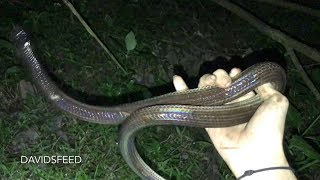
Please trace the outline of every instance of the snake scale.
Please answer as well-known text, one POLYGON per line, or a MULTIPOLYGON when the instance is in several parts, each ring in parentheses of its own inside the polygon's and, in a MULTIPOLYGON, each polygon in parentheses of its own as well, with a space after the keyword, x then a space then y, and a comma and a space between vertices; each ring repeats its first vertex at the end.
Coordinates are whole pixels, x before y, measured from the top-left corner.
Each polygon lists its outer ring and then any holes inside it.
POLYGON ((177 125, 206 128, 207 127, 225 127, 232 126, 247 122, 262 102, 263 100, 257 95, 244 101, 233 103, 227 103, 253 90, 259 86, 266 83, 271 83, 277 91, 283 91, 285 87, 286 77, 285 72, 282 67, 275 63, 269 62, 258 63, 245 70, 234 79, 230 87, 224 89, 222 88, 210 87, 193 89, 181 92, 174 92, 144 100, 124 104, 110 107, 104 107, 88 105, 72 98, 61 91, 49 77, 37 59, 33 51, 29 35, 21 27, 17 26, 12 32, 12 38, 23 64, 30 74, 36 86, 47 98, 47 99, 59 109, 80 119, 90 122, 105 124, 121 125, 119 145, 122 154, 124 158, 133 171, 143 179, 164 179, 150 168, 141 158, 136 149, 134 142, 136 133, 143 128, 156 125, 177 125))

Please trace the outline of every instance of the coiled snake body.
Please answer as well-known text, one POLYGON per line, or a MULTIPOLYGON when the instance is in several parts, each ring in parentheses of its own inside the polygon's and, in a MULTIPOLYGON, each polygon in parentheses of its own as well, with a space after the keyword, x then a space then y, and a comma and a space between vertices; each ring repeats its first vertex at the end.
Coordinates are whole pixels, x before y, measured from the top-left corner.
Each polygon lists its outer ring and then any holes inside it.
POLYGON ((257 95, 247 100, 235 103, 225 104, 253 90, 263 84, 270 82, 276 90, 283 91, 285 87, 286 78, 284 70, 277 64, 270 62, 259 63, 245 70, 235 79, 230 87, 224 89, 211 87, 196 89, 180 92, 175 92, 131 103, 110 107, 101 107, 84 104, 70 97, 61 91, 48 76, 40 64, 32 49, 30 40, 27 33, 20 27, 17 27, 13 30, 12 37, 24 65, 31 75, 35 84, 54 105, 63 111, 85 121, 104 124, 121 124, 120 141, 119 145, 122 154, 126 161, 136 174, 145 179, 163 179, 146 164, 142 159, 135 148, 134 141, 136 132, 141 129, 149 126, 160 125, 179 125, 206 128, 204 127, 225 127, 232 126, 247 122, 262 102, 262 99, 257 95))

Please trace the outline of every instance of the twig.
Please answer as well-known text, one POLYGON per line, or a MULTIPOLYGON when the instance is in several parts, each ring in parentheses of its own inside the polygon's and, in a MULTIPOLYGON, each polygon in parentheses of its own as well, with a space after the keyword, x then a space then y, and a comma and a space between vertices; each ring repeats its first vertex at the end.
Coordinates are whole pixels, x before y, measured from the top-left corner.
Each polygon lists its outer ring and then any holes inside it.
POLYGON ((112 53, 104 44, 97 36, 89 26, 84 20, 71 3, 67 0, 63 0, 63 1, 69 8, 72 12, 78 19, 85 28, 90 35, 97 41, 104 50, 110 57, 115 64, 126 74, 128 74, 127 72, 121 65, 112 53))
POLYGON ((317 100, 320 100, 320 94, 312 82, 308 77, 306 73, 299 62, 293 50, 293 49, 305 55, 318 62, 320 62, 320 54, 317 50, 306 45, 292 38, 279 30, 273 28, 268 25, 248 12, 244 10, 240 7, 232 3, 228 0, 210 0, 234 13, 255 27, 260 31, 264 33, 270 37, 274 40, 284 45, 286 48, 294 64, 300 73, 303 79, 310 90, 316 96, 317 100))
POLYGON ((315 9, 301 5, 291 2, 280 0, 254 0, 259 2, 268 3, 277 6, 289 9, 291 10, 303 12, 303 13, 308 14, 312 16, 319 17, 320 19, 320 10, 315 9))
POLYGON ((251 14, 244 10, 240 7, 232 3, 227 0, 210 0, 225 8, 234 13, 243 19, 247 21, 252 25, 262 32, 269 36, 274 40, 284 45, 288 45, 297 51, 301 53, 318 62, 320 62, 320 54, 316 49, 311 47, 292 38, 279 30, 273 28, 251 14))
POLYGON ((313 64, 303 65, 304 68, 309 68, 313 66, 317 66, 320 65, 320 63, 311 63, 313 64))
POLYGON ((289 56, 290 56, 293 63, 299 72, 307 86, 309 88, 316 98, 316 99, 320 101, 320 94, 316 87, 315 86, 309 78, 307 74, 304 70, 295 54, 294 50, 290 47, 286 45, 285 46, 287 51, 289 56))
POLYGON ((319 114, 316 119, 312 122, 302 134, 303 137, 315 124, 316 124, 320 118, 320 114, 319 114))

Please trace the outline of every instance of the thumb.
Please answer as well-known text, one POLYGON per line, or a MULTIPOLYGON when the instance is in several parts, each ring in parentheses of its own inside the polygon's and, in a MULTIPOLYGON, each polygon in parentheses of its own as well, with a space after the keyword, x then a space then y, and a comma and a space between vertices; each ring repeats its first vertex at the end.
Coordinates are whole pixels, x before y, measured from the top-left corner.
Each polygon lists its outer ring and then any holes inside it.
POLYGON ((183 77, 177 76, 179 75, 174 75, 173 78, 173 82, 174 86, 177 91, 183 91, 188 90, 188 87, 185 82, 182 78, 183 77))
POLYGON ((250 131, 250 133, 254 133, 257 138, 261 138, 261 136, 265 136, 264 139, 265 139, 267 135, 269 139, 271 136, 275 136, 276 139, 273 138, 273 140, 279 140, 282 144, 282 139, 284 131, 285 123, 286 116, 289 104, 288 100, 285 96, 271 88, 268 84, 265 86, 260 88, 258 93, 264 100, 264 101, 257 110, 247 125, 245 130, 250 131))

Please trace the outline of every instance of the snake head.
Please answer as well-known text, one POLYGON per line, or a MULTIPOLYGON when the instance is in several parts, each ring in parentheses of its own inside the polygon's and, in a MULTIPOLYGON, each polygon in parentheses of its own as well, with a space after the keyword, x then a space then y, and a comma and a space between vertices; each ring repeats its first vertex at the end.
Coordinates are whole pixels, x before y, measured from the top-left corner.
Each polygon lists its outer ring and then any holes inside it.
POLYGON ((17 25, 16 25, 11 32, 10 37, 10 39, 15 45, 18 49, 22 48, 25 46, 25 42, 26 43, 30 40, 27 33, 21 26, 17 25))

